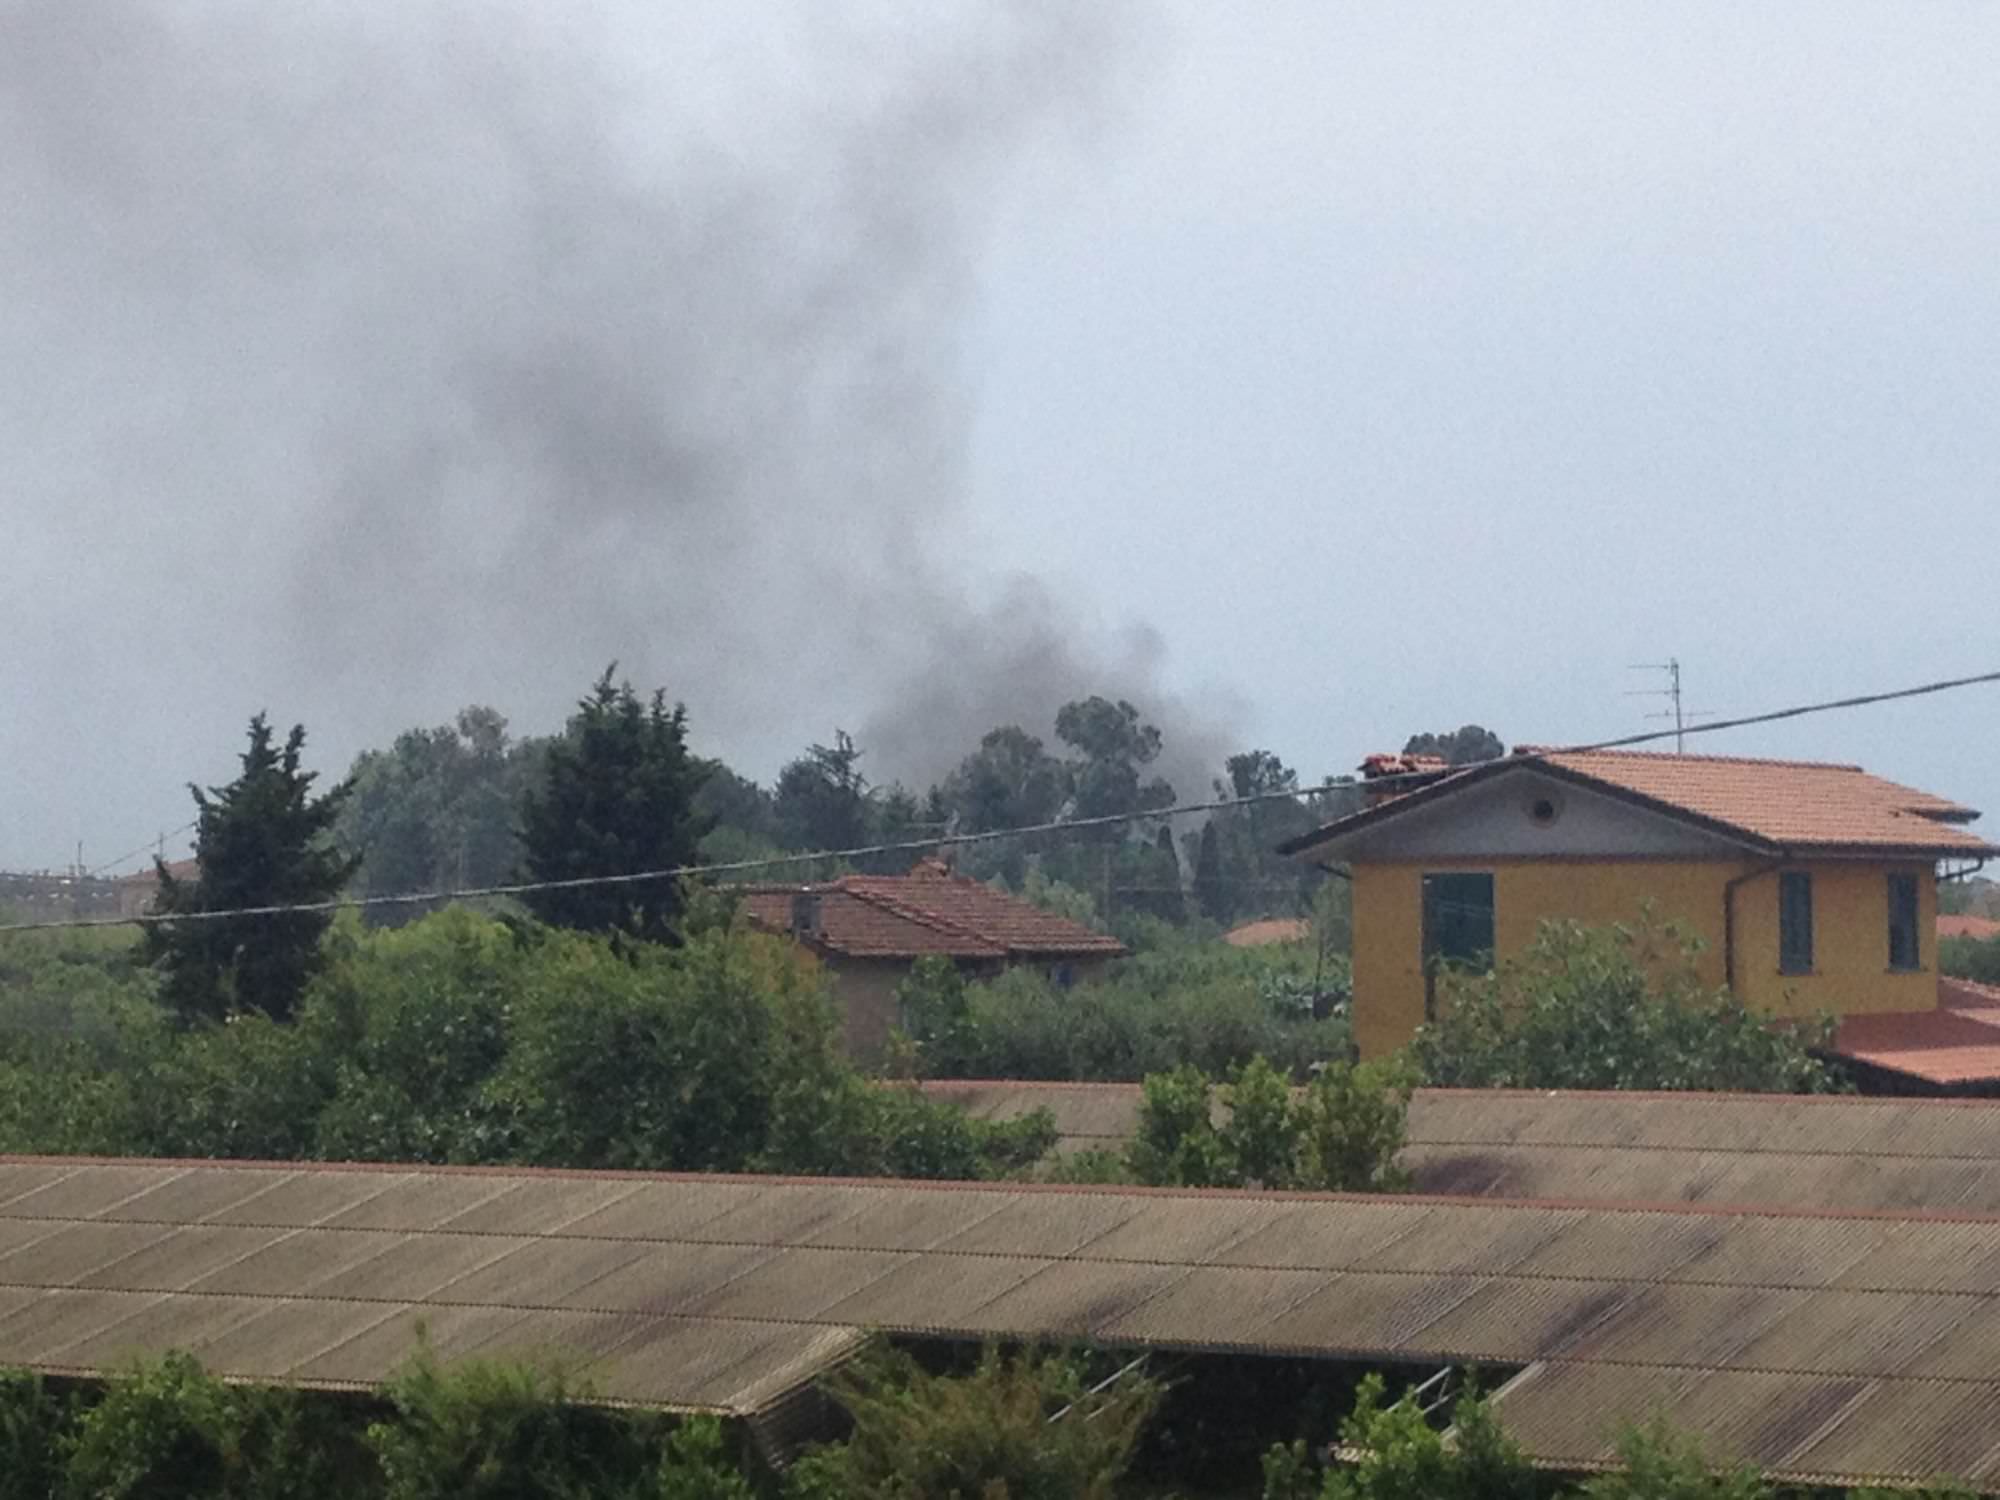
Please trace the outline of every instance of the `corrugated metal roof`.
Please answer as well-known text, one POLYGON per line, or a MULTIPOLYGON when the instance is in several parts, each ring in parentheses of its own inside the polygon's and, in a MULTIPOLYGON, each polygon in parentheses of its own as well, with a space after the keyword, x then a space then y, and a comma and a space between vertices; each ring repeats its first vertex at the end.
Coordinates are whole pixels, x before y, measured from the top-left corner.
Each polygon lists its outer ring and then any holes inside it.
POLYGON ((1536 1367, 1502 1394, 1500 1411, 1524 1449, 1547 1463, 1584 1466, 1609 1456, 1611 1417, 1660 1411, 1726 1456, 1748 1457, 1787 1475, 1854 1480, 1987 1473, 2000 1440, 2000 1375, 1990 1357, 2000 1326, 2000 1216, 1733 1210, 1413 1198, 409 1168, 0 1160, 0 1362, 62 1373, 98 1373, 139 1351, 186 1347, 224 1375, 338 1388, 376 1384, 409 1352, 419 1322, 443 1355, 566 1352, 585 1359, 606 1399, 751 1415, 769 1408, 858 1345, 865 1327, 944 1337, 1076 1337, 1129 1346, 1536 1367))
MULTIPOLYGON (((1596 1201, 1762 1205, 1841 1209, 1957 1209, 2000 1213, 2000 1101, 1779 1095, 1561 1091, 1418 1090, 1412 1100, 1404 1162, 1421 1191, 1454 1195, 1596 1201)), ((952 1100, 978 1118, 1004 1121, 1046 1107, 1056 1119, 1061 1151, 1122 1149, 1136 1128, 1141 1092, 1139 1085, 937 1080, 924 1086, 936 1097, 952 1100)))

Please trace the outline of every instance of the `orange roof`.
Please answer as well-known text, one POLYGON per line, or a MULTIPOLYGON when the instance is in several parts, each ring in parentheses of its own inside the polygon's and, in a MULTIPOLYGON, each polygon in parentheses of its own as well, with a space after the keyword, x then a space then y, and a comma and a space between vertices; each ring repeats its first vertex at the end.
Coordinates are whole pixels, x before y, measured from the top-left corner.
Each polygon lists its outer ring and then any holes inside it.
POLYGON ((1303 941, 1310 935, 1310 923, 1300 918, 1274 918, 1246 922, 1231 929, 1223 935, 1223 942, 1235 947, 1246 948, 1303 941))
POLYGON ((1938 1008, 1932 1010, 1848 1016, 1840 1022, 1832 1050, 1845 1058, 1940 1086, 2000 1081, 2000 988, 1940 976, 1938 1008))
POLYGON ((951 871, 939 862, 926 860, 907 876, 851 875, 826 883, 742 887, 742 910, 754 925, 783 934, 791 932, 793 896, 804 890, 819 897, 819 933, 814 945, 830 953, 856 957, 911 958, 934 954, 966 959, 1113 957, 1128 951, 1119 940, 951 871))
POLYGON ((1495 776, 1531 768, 1553 773, 1773 853, 1893 852, 1922 858, 2000 856, 2000 849, 1961 826, 1979 816, 1975 809, 1868 774, 1856 765, 1628 751, 1556 750, 1521 747, 1510 757, 1473 766, 1334 822, 1281 846, 1282 852, 1299 853, 1327 840, 1439 800, 1495 776))
POLYGON ((1939 915, 1936 926, 1937 936, 1941 938, 1971 938, 1982 941, 2000 937, 2000 921, 1968 915, 1939 915))
POLYGON ((1542 762, 1785 848, 1889 848, 1972 854, 2000 852, 1959 825, 1979 816, 1972 808, 1868 774, 1856 765, 1619 751, 1552 752, 1539 756, 1542 762))

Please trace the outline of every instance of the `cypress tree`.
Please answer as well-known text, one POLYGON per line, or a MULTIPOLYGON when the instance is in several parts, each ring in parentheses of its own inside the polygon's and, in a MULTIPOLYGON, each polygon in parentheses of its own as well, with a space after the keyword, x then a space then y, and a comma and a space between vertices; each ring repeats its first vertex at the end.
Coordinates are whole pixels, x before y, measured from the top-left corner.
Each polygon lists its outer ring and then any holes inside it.
MULTIPOLYGON (((540 783, 523 800, 524 871, 529 880, 557 881, 669 869, 694 863, 712 821, 695 813, 694 800, 711 767, 687 751, 685 707, 667 708, 663 691, 642 704, 628 683, 613 685, 614 662, 579 704, 565 735, 549 745, 540 783)), ((677 942, 683 892, 677 879, 658 879, 528 892, 523 898, 533 914, 549 924, 587 931, 617 932, 650 941, 677 942)))
MULTIPOLYGON (((316 775, 301 768, 304 726, 294 726, 281 749, 264 714, 252 718, 238 778, 222 788, 189 786, 198 808, 195 879, 179 880, 156 859, 159 888, 153 910, 163 915, 322 903, 338 896, 357 864, 337 851, 329 834, 351 786, 344 781, 319 798, 310 794, 316 775)), ((163 998, 184 1020, 217 1020, 236 1010, 256 1010, 279 1020, 288 1019, 321 959, 321 939, 332 919, 331 912, 294 912, 147 925, 143 951, 164 973, 163 998)))

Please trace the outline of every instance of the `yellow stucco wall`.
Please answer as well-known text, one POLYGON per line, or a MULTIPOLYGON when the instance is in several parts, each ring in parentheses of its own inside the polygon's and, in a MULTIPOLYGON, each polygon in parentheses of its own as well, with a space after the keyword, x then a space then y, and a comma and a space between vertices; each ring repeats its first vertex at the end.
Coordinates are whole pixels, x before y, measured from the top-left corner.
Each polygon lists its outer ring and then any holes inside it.
POLYGON ((1777 874, 1752 861, 1497 860, 1472 863, 1358 863, 1353 866, 1353 1029, 1362 1057, 1379 1057, 1405 1044, 1423 1020, 1425 987, 1422 965, 1422 876, 1427 873, 1490 871, 1495 879, 1495 944, 1501 959, 1521 951, 1544 920, 1569 918, 1597 925, 1637 919, 1645 902, 1700 936, 1707 945, 1698 966, 1707 984, 1725 983, 1724 900, 1728 881, 1749 874, 1735 892, 1737 992, 1753 1006, 1787 1015, 1921 1009, 1936 1004, 1934 957, 1935 883, 1930 866, 1821 861, 1793 866, 1814 875, 1815 971, 1809 975, 1781 975, 1778 970, 1777 874), (1887 968, 1887 875, 1891 870, 1919 876, 1920 971, 1896 974, 1887 968))

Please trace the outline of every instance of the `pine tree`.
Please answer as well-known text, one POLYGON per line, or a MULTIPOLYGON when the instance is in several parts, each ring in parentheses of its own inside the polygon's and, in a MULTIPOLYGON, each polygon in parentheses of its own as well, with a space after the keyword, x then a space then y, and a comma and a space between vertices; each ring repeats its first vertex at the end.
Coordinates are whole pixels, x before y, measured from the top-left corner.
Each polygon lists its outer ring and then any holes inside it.
MULTIPOLYGON (((712 822, 694 812, 694 800, 710 766, 687 751, 685 707, 667 709, 663 691, 642 704, 628 683, 613 686, 614 662, 581 701, 565 735, 549 746, 541 782, 523 800, 523 837, 526 877, 539 882, 634 874, 691 865, 712 822)), ((623 933, 649 941, 677 942, 682 893, 679 880, 668 878, 530 892, 523 898, 536 916, 553 925, 591 931, 623 933)))
POLYGON ((1212 818, 1203 825, 1198 839, 1193 878, 1193 893, 1197 904, 1203 915, 1218 923, 1227 923, 1231 914, 1229 906, 1216 819, 1212 818))
MULTIPOLYGON (((159 887, 153 911, 165 915, 321 903, 338 897, 357 865, 334 848, 330 833, 352 784, 343 782, 316 799, 310 793, 317 774, 300 769, 305 730, 295 725, 280 749, 264 713, 251 719, 239 777, 224 787, 189 786, 199 811, 195 849, 198 874, 192 881, 178 880, 157 860, 159 887)), ((218 1020, 235 1010, 257 1010, 279 1020, 288 1019, 321 959, 320 941, 333 917, 328 911, 292 912, 147 925, 145 955, 164 972, 163 998, 185 1021, 218 1020)))

